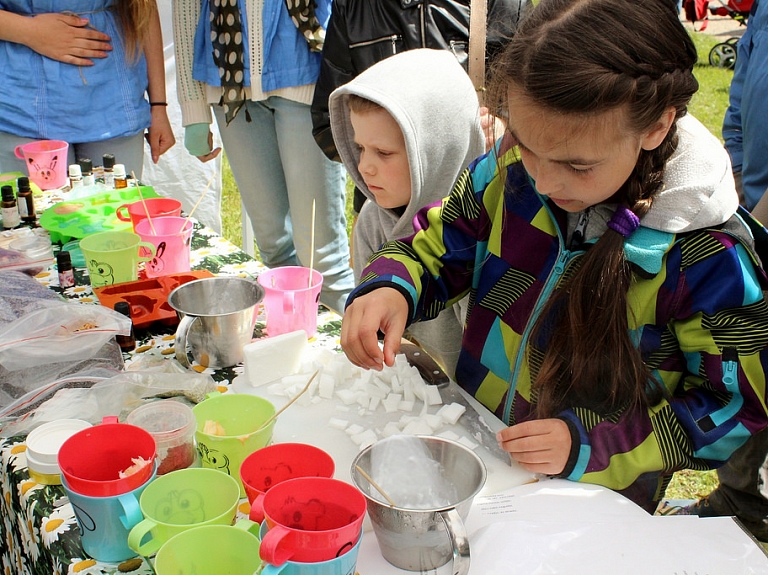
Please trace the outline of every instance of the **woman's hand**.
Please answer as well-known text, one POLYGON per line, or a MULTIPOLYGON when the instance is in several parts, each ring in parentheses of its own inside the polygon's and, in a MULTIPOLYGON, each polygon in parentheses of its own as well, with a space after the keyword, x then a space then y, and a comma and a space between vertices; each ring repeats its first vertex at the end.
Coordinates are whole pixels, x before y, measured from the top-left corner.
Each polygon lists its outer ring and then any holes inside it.
POLYGON ((106 58, 112 49, 110 36, 96 30, 87 28, 89 20, 77 16, 60 13, 43 13, 30 18, 26 18, 28 30, 23 43, 36 52, 51 59, 65 63, 80 66, 93 66, 92 58, 106 58))
POLYGON ((163 154, 175 144, 175 137, 167 115, 167 111, 165 106, 151 106, 152 114, 150 126, 145 137, 150 146, 152 159, 153 163, 157 164, 159 157, 163 154))
POLYGON ((408 313, 408 304, 404 296, 394 288, 377 288, 355 299, 346 309, 343 319, 341 334, 341 345, 346 355, 353 364, 363 368, 381 370, 384 364, 392 367, 406 325, 408 313), (385 335, 383 352, 379 346, 377 334, 380 329, 385 335))
POLYGON ((497 435, 497 439, 504 450, 508 451, 515 460, 525 469, 531 472, 552 475, 560 474, 564 470, 570 455, 572 439, 568 425, 560 419, 544 419, 524 422, 501 430, 497 435))
POLYGON ((488 108, 483 106, 484 107, 480 107, 480 120, 481 126, 485 135, 485 151, 488 152, 493 146, 496 140, 504 134, 506 130, 506 126, 504 122, 496 116, 492 116, 488 108))

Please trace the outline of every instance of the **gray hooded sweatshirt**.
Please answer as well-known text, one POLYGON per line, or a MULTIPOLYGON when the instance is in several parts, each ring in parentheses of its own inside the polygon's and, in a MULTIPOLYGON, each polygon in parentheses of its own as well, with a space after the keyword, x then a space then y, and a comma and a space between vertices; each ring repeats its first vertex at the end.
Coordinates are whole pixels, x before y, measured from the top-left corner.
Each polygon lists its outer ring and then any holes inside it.
MULTIPOLYGON (((457 178, 470 161, 483 154, 485 138, 480 125, 478 99, 474 88, 468 76, 451 52, 443 50, 416 49, 397 54, 379 62, 333 92, 328 100, 332 132, 340 156, 353 181, 368 199, 361 210, 353 234, 353 251, 354 273, 357 281, 368 259, 384 242, 414 234, 413 218, 418 210, 449 195, 457 178), (358 170, 360 152, 355 142, 348 103, 350 93, 380 104, 396 120, 404 136, 410 171, 411 197, 409 204, 398 211, 379 207, 358 170)), ((444 310, 435 320, 411 325, 409 334, 452 375, 460 348, 462 325, 458 304, 452 309, 444 310)))

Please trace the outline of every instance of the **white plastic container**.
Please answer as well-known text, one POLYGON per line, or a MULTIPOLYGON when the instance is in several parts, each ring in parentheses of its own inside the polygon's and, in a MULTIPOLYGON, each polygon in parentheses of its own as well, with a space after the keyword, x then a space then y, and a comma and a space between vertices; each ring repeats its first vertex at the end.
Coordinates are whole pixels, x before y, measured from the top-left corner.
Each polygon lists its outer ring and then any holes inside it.
POLYGON ((168 472, 193 466, 197 464, 197 453, 195 439, 196 420, 191 408, 185 404, 171 399, 157 401, 140 406, 130 413, 126 419, 126 423, 135 425, 147 431, 154 437, 156 445, 157 476, 162 475, 168 472))
POLYGON ((26 456, 30 478, 38 483, 46 485, 61 485, 61 475, 57 459, 59 449, 66 440, 76 433, 91 426, 89 422, 76 419, 62 419, 52 421, 41 425, 29 433, 26 442, 27 447, 26 456))

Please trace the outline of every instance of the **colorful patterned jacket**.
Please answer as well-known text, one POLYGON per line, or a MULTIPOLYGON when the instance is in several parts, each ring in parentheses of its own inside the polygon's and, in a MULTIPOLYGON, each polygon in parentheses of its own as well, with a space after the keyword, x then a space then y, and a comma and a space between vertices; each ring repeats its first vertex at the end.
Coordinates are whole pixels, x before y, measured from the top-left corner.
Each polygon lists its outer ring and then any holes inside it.
MULTIPOLYGON (((761 291, 767 279, 742 236, 751 237, 738 215, 719 228, 673 234, 640 227, 625 243, 625 256, 637 267, 628 293, 630 330, 653 377, 662 384, 666 398, 647 410, 623 411, 606 417, 581 406, 558 414, 570 427, 573 441, 570 459, 561 477, 611 487, 652 512, 674 471, 686 468, 701 470, 719 467, 749 437, 767 426, 765 373, 768 366, 768 307, 761 291)), ((479 158, 463 173, 449 197, 417 214, 414 237, 386 244, 372 258, 350 300, 377 287, 396 287, 409 301, 412 321, 430 318, 469 293, 470 305, 456 377, 458 383, 509 425, 532 418, 531 375, 536 354, 528 355, 530 332, 543 303, 584 252, 567 250, 564 241, 566 214, 537 193, 521 165, 510 151, 502 160, 507 192, 499 179, 499 163, 494 155, 479 158)))

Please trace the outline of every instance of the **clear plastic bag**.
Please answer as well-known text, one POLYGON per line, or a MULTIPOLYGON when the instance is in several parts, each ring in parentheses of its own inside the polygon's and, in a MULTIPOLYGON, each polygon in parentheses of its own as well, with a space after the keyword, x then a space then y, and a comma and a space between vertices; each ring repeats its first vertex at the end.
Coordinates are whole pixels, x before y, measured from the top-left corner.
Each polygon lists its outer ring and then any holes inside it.
POLYGON ((0 366, 9 371, 16 371, 64 361, 73 362, 89 359, 116 335, 130 335, 131 319, 103 306, 84 305, 76 303, 64 303, 60 305, 36 310, 23 316, 12 322, 0 327, 0 366))

